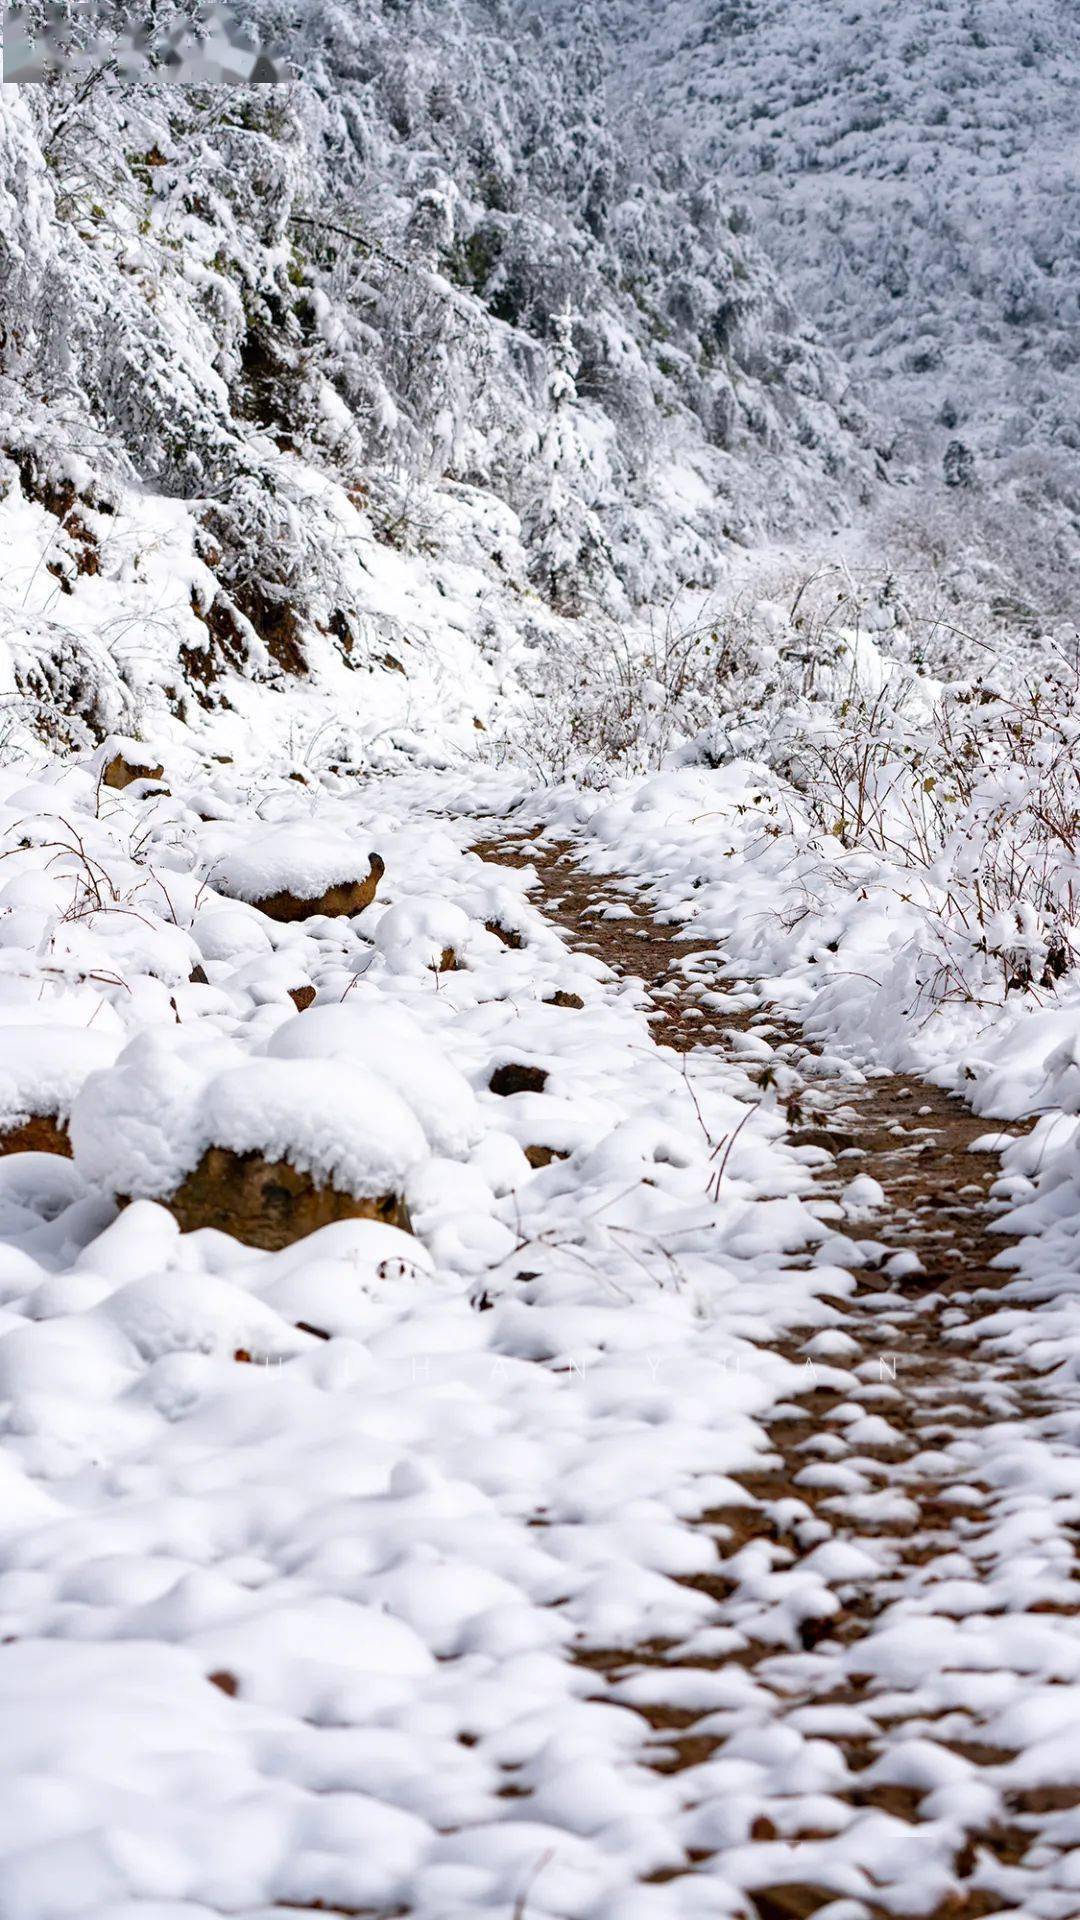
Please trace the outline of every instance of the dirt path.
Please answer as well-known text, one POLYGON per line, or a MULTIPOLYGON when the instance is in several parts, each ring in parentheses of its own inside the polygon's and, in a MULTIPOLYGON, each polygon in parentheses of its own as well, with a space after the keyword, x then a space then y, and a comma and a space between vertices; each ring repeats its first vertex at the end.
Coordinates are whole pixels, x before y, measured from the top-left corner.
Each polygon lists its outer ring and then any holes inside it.
MULTIPOLYGON (((844 1902, 844 1917, 919 1914, 938 1920, 1006 1913, 1080 1915, 1080 1884, 1074 1884, 1080 1787, 1068 1779, 1017 1785, 1014 1751, 987 1737, 995 1701, 1025 1683, 1025 1666, 1004 1652, 998 1693, 927 1655, 926 1671, 893 1685, 875 1650, 930 1621, 964 1634, 972 1618, 1040 1620, 1048 1615, 1073 1634, 1079 1603, 1074 1502, 1051 1531, 1053 1551, 1024 1577, 1008 1558, 1010 1490, 983 1470, 1004 1434, 1053 1430, 1055 1406, 1040 1381, 1015 1361, 991 1359, 978 1347, 979 1322, 998 1307, 1004 1276, 990 1266, 1001 1246, 985 1196, 998 1164, 970 1150, 987 1126, 942 1092, 900 1075, 848 1080, 827 1069, 800 1033, 721 976, 717 954, 653 920, 626 884, 585 874, 566 851, 516 839, 476 847, 485 860, 536 868, 535 901, 573 940, 650 990, 655 1038, 682 1052, 709 1046, 748 1064, 756 1036, 768 1036, 775 1064, 793 1067, 801 1084, 787 1107, 793 1141, 823 1149, 816 1186, 826 1218, 832 1201, 838 1228, 873 1237, 854 1298, 841 1301, 843 1332, 814 1344, 797 1335, 777 1347, 802 1368, 807 1386, 776 1413, 768 1433, 774 1458, 760 1475, 742 1477, 743 1502, 701 1515, 717 1544, 716 1572, 688 1582, 716 1602, 716 1625, 734 1630, 723 1654, 666 1644, 580 1648, 575 1657, 595 1674, 599 1697, 623 1701, 648 1719, 650 1764, 678 1778, 691 1808, 696 1782, 715 1792, 708 1767, 747 1726, 747 1712, 726 1716, 686 1705, 688 1676, 738 1669, 747 1677, 752 1725, 812 1727, 834 1752, 829 1796, 791 1795, 760 1809, 746 1836, 762 1855, 750 1898, 760 1920, 815 1914, 838 1899, 837 1883, 820 1870, 831 1840, 858 1811, 882 1813, 880 1900, 844 1902), (940 1894, 907 1906, 902 1871, 889 1861, 889 1821, 925 1828, 940 1869, 940 1894), (799 1623, 797 1648, 783 1642, 777 1610, 797 1605, 810 1555, 820 1568, 823 1548, 834 1548, 830 1611, 815 1603, 799 1623), (868 1174, 884 1188, 887 1206, 861 1226, 847 1224, 837 1198, 855 1174, 868 1174), (700 1002, 719 987, 736 1009, 712 1012, 700 1002), (614 898, 634 906, 632 918, 597 917, 614 898), (831 1383, 828 1353, 843 1355, 844 1386, 831 1383), (966 1791, 942 1798, 939 1782, 953 1776, 966 1791)), ((703 1845, 662 1879, 706 1875, 713 1850, 703 1845)))

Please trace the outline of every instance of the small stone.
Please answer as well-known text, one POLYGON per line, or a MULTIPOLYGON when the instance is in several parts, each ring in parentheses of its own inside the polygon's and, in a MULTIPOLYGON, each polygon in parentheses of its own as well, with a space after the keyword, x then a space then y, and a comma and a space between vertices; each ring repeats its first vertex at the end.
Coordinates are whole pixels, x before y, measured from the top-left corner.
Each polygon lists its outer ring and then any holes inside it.
POLYGON ((568 1159, 568 1154, 564 1151, 541 1145, 525 1146, 524 1152, 530 1167, 536 1170, 544 1168, 556 1161, 562 1161, 568 1159))
POLYGON ((118 752, 107 762, 102 775, 102 785, 115 790, 122 790, 135 782, 147 780, 158 781, 162 779, 164 771, 162 764, 134 763, 118 752))
POLYGON ((485 923, 486 930, 500 940, 506 948, 520 951, 523 945, 522 935, 517 930, 505 927, 497 921, 491 920, 485 923))
POLYGON ((749 1898, 759 1920, 809 1920, 821 1909, 835 1902, 838 1896, 835 1890, 828 1890, 812 1884, 795 1881, 749 1890, 749 1898))
POLYGON ((489 1088, 496 1095, 508 1097, 521 1092, 544 1092, 549 1075, 546 1070, 537 1066, 510 1062, 496 1068, 489 1081, 489 1088))

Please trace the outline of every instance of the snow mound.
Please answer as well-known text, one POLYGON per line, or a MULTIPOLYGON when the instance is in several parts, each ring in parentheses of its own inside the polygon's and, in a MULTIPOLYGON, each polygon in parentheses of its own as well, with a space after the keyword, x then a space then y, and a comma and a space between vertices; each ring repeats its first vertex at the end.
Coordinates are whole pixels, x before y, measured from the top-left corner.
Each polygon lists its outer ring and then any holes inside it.
MULTIPOLYGON (((450 954, 459 963, 470 945, 483 936, 464 909, 435 896, 414 896, 387 909, 375 930, 375 944, 391 971, 405 973, 444 966, 450 954)), ((493 943, 496 936, 487 936, 493 943)))
POLYGON ((239 1154, 257 1152, 269 1161, 285 1161, 314 1180, 360 1199, 400 1191, 411 1169, 426 1157, 428 1148, 420 1123, 405 1102, 383 1078, 351 1061, 244 1058, 234 1044, 214 1040, 189 1042, 157 1033, 136 1038, 113 1068, 90 1076, 73 1106, 71 1128, 76 1164, 84 1176, 121 1196, 157 1199, 173 1194, 211 1146, 239 1154))
POLYGON ((1080 1043, 1080 1004, 1034 1010, 1024 1009, 1002 1038, 995 1034, 991 1061, 973 1097, 975 1111, 1000 1119, 1014 1119, 1045 1108, 1060 1108, 1068 1112, 1080 1111, 1076 1058, 1080 1043))
POLYGON ((415 1115, 383 1078, 351 1062, 347 1067, 331 1061, 286 1061, 254 1059, 214 1078, 205 1090, 200 1112, 205 1145, 221 1145, 235 1152, 260 1151, 269 1159, 281 1159, 360 1198, 399 1190, 411 1169, 427 1156, 426 1141, 415 1115))
POLYGON ((265 921, 250 907, 238 905, 234 908, 213 907, 199 914, 193 926, 193 934, 205 961, 211 962, 233 962, 255 955, 265 955, 274 943, 265 921))
POLYGON ((0 1026, 0 1131, 20 1126, 33 1116, 48 1115, 66 1123, 74 1100, 89 1075, 112 1064, 121 1043, 119 1038, 70 1026, 34 1027, 0 1026))
POLYGON ((420 1123, 434 1152, 452 1157, 466 1154, 479 1140, 484 1129, 475 1095, 463 1075, 441 1054, 436 1043, 403 1008, 381 1002, 363 1007, 344 1005, 314 1008, 288 1020, 266 1041, 264 1051, 272 1060, 334 1060, 350 1071, 355 1067, 378 1074, 410 1107, 420 1123))

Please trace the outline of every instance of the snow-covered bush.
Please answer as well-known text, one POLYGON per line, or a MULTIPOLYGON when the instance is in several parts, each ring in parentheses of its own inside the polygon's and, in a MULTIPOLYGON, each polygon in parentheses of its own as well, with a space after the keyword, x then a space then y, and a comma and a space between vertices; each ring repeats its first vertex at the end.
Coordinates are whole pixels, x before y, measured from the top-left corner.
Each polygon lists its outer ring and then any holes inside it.
POLYGON ((737 754, 752 754, 783 767, 807 734, 831 720, 846 698, 876 679, 875 690, 890 676, 898 699, 900 664, 919 660, 929 619, 916 619, 889 572, 856 580, 847 568, 829 567, 802 578, 785 572, 700 606, 684 595, 643 623, 596 623, 555 652, 541 652, 522 669, 526 692, 522 713, 509 722, 514 743, 546 781, 572 776, 602 785, 613 771, 637 773, 655 770, 668 760, 718 762, 737 754))
MULTIPOLYGON (((1076 644, 999 647, 991 657, 984 636, 952 625, 938 600, 888 574, 857 580, 844 568, 832 568, 794 583, 773 581, 769 599, 745 593, 715 607, 710 620, 593 632, 587 644, 536 661, 514 740, 542 779, 605 787, 664 768, 757 763, 772 775, 769 832, 816 846, 821 896, 830 900, 850 885, 842 856, 872 855, 871 885, 918 904, 919 992, 929 1005, 942 998, 999 999, 1023 990, 1048 991, 1073 965, 1080 946, 1080 652, 1076 644), (950 673, 930 671, 936 653, 950 673)), ((777 912, 801 916, 813 909, 779 889, 777 912)))

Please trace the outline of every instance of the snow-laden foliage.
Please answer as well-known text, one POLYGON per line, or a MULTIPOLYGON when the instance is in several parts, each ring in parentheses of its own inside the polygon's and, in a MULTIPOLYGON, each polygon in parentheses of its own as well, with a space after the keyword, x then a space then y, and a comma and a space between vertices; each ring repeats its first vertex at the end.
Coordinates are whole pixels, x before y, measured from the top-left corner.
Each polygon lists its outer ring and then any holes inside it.
MULTIPOLYGON (((98 517, 137 495, 181 504, 191 602, 171 616, 176 696, 231 669, 271 680, 306 670, 321 650, 362 657, 364 581, 355 561, 358 517, 399 551, 438 550, 448 488, 473 488, 511 516, 489 571, 571 613, 598 603, 624 611, 682 581, 711 579, 733 541, 822 512, 844 514, 844 498, 863 485, 862 416, 846 403, 840 367, 808 334, 711 179, 658 150, 643 160, 607 113, 599 53, 587 33, 564 49, 517 29, 497 5, 388 3, 307 11, 289 44, 298 79, 288 87, 109 87, 108 75, 6 92, 1 108, 0 447, 4 490, 42 506, 59 521, 48 563, 64 593, 101 562, 98 517)), ((269 5, 253 9, 269 35, 277 21, 269 5)))
MULTIPOLYGON (((1067 603, 1066 572, 1075 597, 1080 429, 1080 172, 1080 15, 1071 0, 909 0, 897 5, 852 5, 836 0, 597 0, 616 95, 627 104, 643 101, 702 167, 715 167, 748 213, 800 306, 842 354, 875 420, 875 440, 890 479, 930 489, 920 508, 927 519, 944 518, 955 544, 964 537, 972 506, 957 497, 974 490, 981 538, 1009 545, 1029 602, 1041 611, 1067 603)), ((579 9, 553 0, 555 14, 572 19, 579 9)), ((520 0, 540 20, 552 8, 520 0)))
POLYGON ((947 622, 938 606, 906 601, 893 575, 859 580, 835 567, 802 579, 773 579, 770 598, 748 594, 713 607, 709 619, 670 616, 644 636, 612 628, 592 645, 535 661, 520 710, 506 721, 507 738, 544 781, 610 790, 614 782, 683 767, 722 768, 750 763, 768 771, 762 833, 805 854, 775 892, 777 918, 827 923, 851 888, 848 855, 859 865, 859 886, 905 921, 905 948, 914 968, 910 1013, 921 1018, 946 1000, 998 1007, 1015 995, 1052 992, 1080 953, 1080 658, 1076 646, 992 655, 976 637, 947 622))

